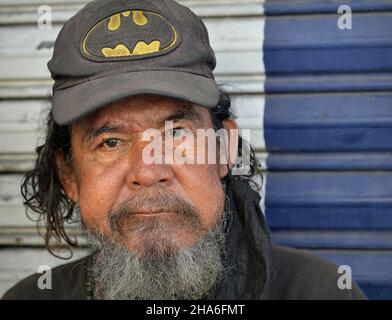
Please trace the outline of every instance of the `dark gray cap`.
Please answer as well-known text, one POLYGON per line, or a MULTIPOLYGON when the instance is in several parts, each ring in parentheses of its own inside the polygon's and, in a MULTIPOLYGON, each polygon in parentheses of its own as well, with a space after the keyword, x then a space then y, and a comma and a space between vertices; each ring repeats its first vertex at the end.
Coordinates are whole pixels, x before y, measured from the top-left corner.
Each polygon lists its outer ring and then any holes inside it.
POLYGON ((48 62, 48 67, 55 82, 53 88, 53 115, 56 122, 61 125, 69 124, 99 108, 119 99, 140 94, 156 94, 185 100, 208 108, 215 107, 219 101, 219 91, 212 72, 216 64, 215 55, 210 46, 207 30, 200 18, 187 8, 172 0, 97 0, 88 4, 69 20, 65 23, 56 40, 52 59, 48 62))

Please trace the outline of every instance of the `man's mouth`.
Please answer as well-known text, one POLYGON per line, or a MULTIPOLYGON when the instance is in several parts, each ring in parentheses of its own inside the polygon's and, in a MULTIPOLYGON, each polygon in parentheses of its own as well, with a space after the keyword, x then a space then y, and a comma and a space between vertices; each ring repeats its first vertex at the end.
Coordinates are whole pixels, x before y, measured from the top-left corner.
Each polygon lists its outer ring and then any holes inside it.
POLYGON ((158 210, 154 211, 156 210, 151 211, 152 210, 148 211, 140 211, 133 213, 134 215, 143 216, 153 216, 162 215, 172 214, 176 213, 172 211, 158 210))

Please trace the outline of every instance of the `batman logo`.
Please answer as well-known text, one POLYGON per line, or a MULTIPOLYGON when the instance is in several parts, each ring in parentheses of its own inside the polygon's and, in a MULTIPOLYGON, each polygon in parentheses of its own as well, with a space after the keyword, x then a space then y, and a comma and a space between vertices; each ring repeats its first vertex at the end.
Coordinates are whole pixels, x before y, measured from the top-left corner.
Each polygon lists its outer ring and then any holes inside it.
POLYGON ((178 43, 178 35, 173 25, 164 17, 154 12, 135 10, 131 10, 116 13, 102 20, 92 27, 85 37, 82 46, 83 51, 88 57, 92 57, 100 60, 110 58, 135 58, 146 55, 156 55, 165 53, 169 48, 173 48, 178 43))

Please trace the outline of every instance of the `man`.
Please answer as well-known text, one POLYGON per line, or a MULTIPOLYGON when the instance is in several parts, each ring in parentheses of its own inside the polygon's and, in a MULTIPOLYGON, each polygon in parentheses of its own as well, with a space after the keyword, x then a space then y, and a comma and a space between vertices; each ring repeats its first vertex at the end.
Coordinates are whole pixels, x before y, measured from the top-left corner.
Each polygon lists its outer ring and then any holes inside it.
POLYGON ((252 179, 258 175, 257 161, 252 150, 247 154, 231 113, 229 97, 217 86, 212 73, 215 66, 215 56, 209 44, 207 31, 201 20, 187 8, 171 0, 98 0, 87 5, 65 24, 56 41, 53 56, 48 65, 54 81, 52 107, 49 116, 46 143, 37 149, 38 156, 35 168, 26 174, 22 187, 25 204, 45 221, 47 226, 46 245, 52 251, 50 240, 54 238, 73 245, 64 228, 64 223, 75 218, 80 218, 85 235, 93 251, 88 257, 56 268, 52 271, 52 290, 40 290, 37 285, 39 275, 33 275, 18 283, 5 294, 4 299, 360 299, 365 297, 354 282, 352 289, 339 289, 337 267, 331 263, 302 251, 272 245, 252 179), (200 131, 221 131, 225 138, 216 142, 222 152, 217 152, 213 142, 205 137, 198 140, 187 139, 200 131), (234 175, 231 170, 237 159, 237 145, 244 163, 248 154, 249 171, 241 175, 234 175), (200 158, 206 160, 212 153, 217 161, 194 161, 200 158), (156 138, 154 146, 147 137, 156 138))

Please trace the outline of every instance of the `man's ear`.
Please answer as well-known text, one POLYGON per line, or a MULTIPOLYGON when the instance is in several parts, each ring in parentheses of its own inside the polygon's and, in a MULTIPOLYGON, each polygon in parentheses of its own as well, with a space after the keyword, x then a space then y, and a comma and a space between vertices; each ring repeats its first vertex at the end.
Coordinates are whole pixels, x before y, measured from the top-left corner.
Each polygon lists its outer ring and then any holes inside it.
POLYGON ((65 160, 64 154, 59 148, 56 152, 56 161, 58 169, 59 174, 59 178, 62 186, 69 199, 78 204, 79 199, 79 195, 77 182, 74 171, 71 164, 65 160))
POLYGON ((238 147, 239 135, 238 126, 236 122, 233 118, 229 118, 223 122, 223 127, 227 133, 227 141, 225 141, 225 148, 227 160, 226 164, 224 163, 219 165, 219 172, 220 178, 224 177, 228 174, 236 160, 238 147))

